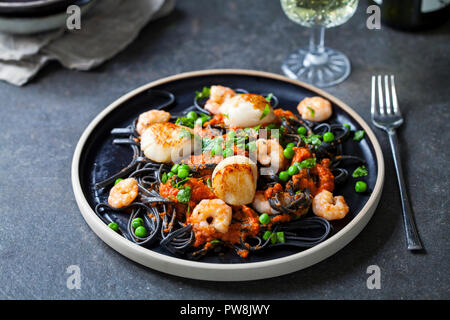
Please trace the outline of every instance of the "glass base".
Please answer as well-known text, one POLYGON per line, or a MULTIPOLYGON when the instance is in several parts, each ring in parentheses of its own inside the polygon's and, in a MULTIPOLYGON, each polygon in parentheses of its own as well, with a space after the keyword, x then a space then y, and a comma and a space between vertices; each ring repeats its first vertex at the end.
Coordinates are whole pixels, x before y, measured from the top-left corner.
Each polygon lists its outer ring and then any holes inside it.
POLYGON ((341 52, 325 47, 323 53, 319 55, 310 54, 308 49, 301 49, 289 55, 287 59, 283 62, 282 67, 283 72, 290 78, 309 83, 318 87, 328 87, 339 83, 346 79, 350 75, 351 68, 349 59, 341 52))

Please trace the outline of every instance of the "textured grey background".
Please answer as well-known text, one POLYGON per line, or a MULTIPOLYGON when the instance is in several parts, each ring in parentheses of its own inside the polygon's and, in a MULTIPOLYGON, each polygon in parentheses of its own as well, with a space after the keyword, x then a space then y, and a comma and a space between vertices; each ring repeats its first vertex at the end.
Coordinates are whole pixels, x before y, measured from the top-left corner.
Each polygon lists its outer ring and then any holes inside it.
POLYGON ((399 198, 393 165, 385 135, 375 129, 385 153, 386 181, 381 202, 373 218, 357 238, 335 255, 308 269, 278 278, 244 283, 219 283, 190 280, 164 274, 140 266, 120 255, 103 243, 87 226, 77 208, 71 188, 70 168, 73 151, 82 132, 95 115, 117 98, 140 85, 159 78, 191 70, 215 68, 247 68, 280 73, 281 60, 296 48, 307 43, 308 31, 289 21, 283 14, 278 0, 187 1, 180 0, 175 11, 168 17, 148 25, 133 44, 111 61, 92 72, 77 72, 65 70, 52 63, 30 84, 22 88, 0 83, 0 187, 1 218, 0 229, 0 298, 63 299, 266 299, 450 299, 449 253, 449 147, 450 134, 449 75, 450 23, 432 31, 413 34, 396 31, 385 27, 380 31, 370 31, 365 26, 367 2, 362 1, 356 15, 345 25, 327 31, 327 45, 345 52, 352 62, 353 70, 346 82, 326 90, 347 103, 369 121, 370 75, 375 74, 396 74, 400 104, 407 123, 399 130, 405 174, 420 233, 426 249, 425 253, 412 254, 406 250, 399 198), (72 264, 80 265, 82 278, 81 290, 67 290, 65 269, 72 264), (381 267, 381 290, 368 290, 366 286, 366 268, 373 263, 381 267))

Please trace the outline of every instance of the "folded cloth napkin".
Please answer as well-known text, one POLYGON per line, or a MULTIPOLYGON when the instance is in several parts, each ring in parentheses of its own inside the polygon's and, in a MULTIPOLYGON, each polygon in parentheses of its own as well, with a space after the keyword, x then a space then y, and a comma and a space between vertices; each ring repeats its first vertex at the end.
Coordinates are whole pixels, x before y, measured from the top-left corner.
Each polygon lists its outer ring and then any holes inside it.
POLYGON ((114 56, 128 46, 138 35, 141 29, 151 20, 157 19, 170 13, 174 7, 176 0, 116 0, 100 1, 96 0, 94 6, 87 14, 82 16, 81 23, 81 29, 71 31, 62 29, 35 35, 15 35, 0 33, 0 79, 19 86, 26 84, 49 61, 54 60, 59 61, 66 68, 81 70, 89 70, 101 64, 114 56))

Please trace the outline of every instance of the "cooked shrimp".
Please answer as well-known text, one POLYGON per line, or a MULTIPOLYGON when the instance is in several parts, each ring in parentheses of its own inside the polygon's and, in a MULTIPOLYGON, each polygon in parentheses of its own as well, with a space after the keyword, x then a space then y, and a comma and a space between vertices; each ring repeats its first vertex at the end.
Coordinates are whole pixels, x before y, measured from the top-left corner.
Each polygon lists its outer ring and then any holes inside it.
POLYGON ((332 193, 326 190, 322 190, 321 192, 316 195, 313 199, 312 204, 312 209, 315 215, 322 217, 329 221, 333 220, 337 220, 341 219, 345 217, 349 211, 349 208, 345 201, 344 196, 335 196, 334 198, 332 193))
POLYGON ((217 197, 223 200, 228 204, 233 205, 244 205, 252 202, 256 190, 257 174, 257 167, 255 163, 245 156, 238 155, 226 158, 219 163, 214 170, 212 176, 212 186, 217 197))
POLYGON ((269 201, 266 199, 263 191, 256 191, 256 193, 252 203, 253 208, 258 212, 262 214, 264 213, 271 214, 275 214, 279 213, 279 212, 273 209, 270 205, 269 201))
POLYGON ((321 97, 316 96, 316 97, 305 98, 298 104, 297 109, 299 113, 303 119, 312 121, 319 122, 326 120, 331 117, 332 113, 332 107, 330 101, 327 100, 321 97))
POLYGON ((265 139, 259 139, 256 141, 257 155, 258 162, 265 166, 269 165, 273 175, 279 171, 284 167, 285 159, 283 151, 283 148, 276 140, 272 139, 267 140, 265 139))
POLYGON ((146 157, 153 161, 166 163, 169 162, 175 162, 190 155, 192 151, 192 131, 190 128, 168 122, 166 123, 157 123, 153 124, 146 129, 144 131, 141 137, 141 149, 146 157))
POLYGON ((164 123, 169 121, 171 116, 171 114, 165 111, 159 110, 150 110, 148 111, 143 113, 139 115, 137 124, 136 125, 136 131, 140 134, 138 135, 142 135, 143 131, 151 125, 155 123, 164 123))
POLYGON ((274 122, 276 119, 273 109, 263 95, 253 94, 239 94, 225 101, 220 108, 220 113, 226 115, 224 120, 226 125, 233 127, 241 127, 239 128, 253 127, 258 125, 262 125, 274 122))
POLYGON ((214 114, 215 114, 219 113, 219 109, 224 101, 236 95, 235 91, 227 87, 226 87, 219 85, 213 85, 210 89, 210 97, 207 101, 204 108, 214 114))
POLYGON ((200 232, 204 234, 212 235, 217 232, 223 233, 227 232, 231 222, 232 214, 232 208, 223 201, 219 199, 213 199, 211 200, 202 200, 194 209, 191 216, 189 218, 189 222, 192 224, 194 232, 200 232))
POLYGON ((128 178, 121 181, 114 186, 111 190, 108 198, 108 202, 111 207, 119 209, 120 208, 125 207, 131 204, 136 198, 138 194, 138 185, 137 181, 133 178, 128 178))

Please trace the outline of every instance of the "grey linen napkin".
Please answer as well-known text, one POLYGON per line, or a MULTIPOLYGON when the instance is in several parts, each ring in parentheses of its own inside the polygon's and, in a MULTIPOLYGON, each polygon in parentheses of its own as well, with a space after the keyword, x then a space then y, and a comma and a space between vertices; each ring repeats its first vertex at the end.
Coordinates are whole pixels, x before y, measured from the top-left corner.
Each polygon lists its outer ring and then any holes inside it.
POLYGON ((57 60, 65 67, 70 69, 87 70, 94 68, 114 56, 128 46, 138 35, 141 29, 151 20, 167 15, 174 8, 175 0, 97 0, 92 9, 82 16, 81 23, 81 29, 71 31, 63 29, 35 35, 12 35, 0 33, 0 80, 4 80, 12 84, 21 86, 27 83, 49 60, 57 60))

